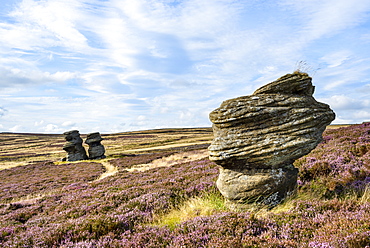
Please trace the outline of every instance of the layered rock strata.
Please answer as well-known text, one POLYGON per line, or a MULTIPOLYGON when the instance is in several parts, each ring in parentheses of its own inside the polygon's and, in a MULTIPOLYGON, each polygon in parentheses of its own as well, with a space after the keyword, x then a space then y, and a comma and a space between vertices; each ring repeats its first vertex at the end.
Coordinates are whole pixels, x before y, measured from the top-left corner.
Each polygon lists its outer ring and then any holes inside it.
POLYGON ((88 154, 89 152, 89 159, 102 159, 106 157, 104 154, 105 153, 105 149, 101 142, 103 139, 98 131, 94 133, 91 133, 87 135, 87 139, 86 139, 85 143, 89 145, 88 154))
POLYGON ((64 133, 66 141, 67 141, 63 147, 63 148, 67 153, 67 157, 63 160, 69 161, 73 161, 84 160, 88 158, 86 154, 86 149, 82 146, 83 140, 81 139, 79 131, 75 130, 73 130, 64 133))
POLYGON ((313 97, 314 87, 312 83, 312 78, 305 73, 296 72, 284 76, 258 89, 251 95, 228 100, 223 102, 220 107, 210 113, 210 119, 213 123, 214 139, 209 149, 210 159, 220 165, 220 174, 217 182, 217 186, 226 199, 233 203, 260 203, 271 206, 276 205, 289 195, 295 192, 297 181, 298 170, 292 165, 295 160, 307 154, 321 142, 323 130, 336 118, 334 113, 327 104, 317 102, 313 97))

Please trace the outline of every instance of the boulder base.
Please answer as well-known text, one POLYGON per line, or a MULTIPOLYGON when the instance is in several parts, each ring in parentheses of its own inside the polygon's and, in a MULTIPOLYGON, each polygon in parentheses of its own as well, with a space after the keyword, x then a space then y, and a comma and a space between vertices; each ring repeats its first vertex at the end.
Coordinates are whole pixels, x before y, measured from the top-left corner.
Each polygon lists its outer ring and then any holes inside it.
POLYGON ((229 201, 241 204, 249 204, 262 203, 270 206, 274 206, 283 200, 288 196, 293 195, 296 191, 296 186, 298 171, 298 169, 291 166, 291 168, 265 169, 239 169, 231 170, 220 167, 220 174, 217 181, 217 186, 223 196, 229 200, 229 201))

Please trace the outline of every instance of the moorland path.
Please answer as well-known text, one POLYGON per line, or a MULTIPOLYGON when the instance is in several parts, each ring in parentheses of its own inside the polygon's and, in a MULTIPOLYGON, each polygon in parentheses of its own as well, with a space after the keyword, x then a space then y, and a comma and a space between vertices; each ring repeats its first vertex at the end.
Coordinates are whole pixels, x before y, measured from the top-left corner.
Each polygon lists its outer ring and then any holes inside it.
POLYGON ((113 165, 107 161, 102 161, 104 162, 100 162, 105 168, 106 171, 102 174, 95 180, 93 182, 102 180, 103 179, 107 177, 112 176, 118 172, 118 167, 117 167, 113 165))
MULTIPOLYGON (((125 170, 129 172, 136 171, 144 171, 155 168, 160 167, 167 167, 182 163, 185 163, 201 159, 208 157, 208 150, 204 149, 204 150, 191 151, 178 153, 168 156, 163 157, 152 161, 146 164, 141 164, 135 165, 130 168, 125 170)), ((102 174, 101 174, 99 178, 92 182, 99 181, 107 177, 112 176, 118 172, 118 167, 115 166, 108 161, 99 162, 104 166, 106 171, 102 174)), ((125 152, 158 150, 167 148, 180 147, 185 145, 183 144, 178 144, 172 145, 159 146, 147 148, 131 150, 126 150, 125 152)), ((188 145, 196 145, 204 143, 202 142, 191 144, 185 144, 188 145)))
MULTIPOLYGON (((190 162, 202 159, 208 157, 208 152, 207 148, 202 150, 197 150, 177 153, 154 160, 149 163, 143 164, 138 164, 131 167, 132 168, 125 169, 126 171, 131 172, 137 171, 141 172, 160 167, 168 167, 173 166, 179 164, 190 162)), ((32 194, 16 199, 8 204, 18 204, 16 203, 25 204, 33 204, 38 200, 56 193, 61 192, 61 189, 55 189, 48 192, 44 192, 41 194, 32 194)), ((118 167, 113 165, 108 161, 100 161, 98 162, 104 166, 106 171, 100 175, 97 179, 89 182, 90 183, 96 182, 108 177, 115 175, 118 171, 118 167)), ((160 147, 154 147, 158 149, 160 147)), ((75 163, 80 162, 79 160, 75 163)))

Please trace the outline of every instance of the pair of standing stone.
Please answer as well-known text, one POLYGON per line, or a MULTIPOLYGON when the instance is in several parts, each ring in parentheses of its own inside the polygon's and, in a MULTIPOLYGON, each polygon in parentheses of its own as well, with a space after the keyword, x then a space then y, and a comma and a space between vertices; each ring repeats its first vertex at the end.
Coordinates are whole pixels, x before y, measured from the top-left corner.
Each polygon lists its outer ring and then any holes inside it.
POLYGON ((90 159, 102 159, 106 157, 104 154, 105 153, 105 149, 101 142, 103 139, 99 132, 87 134, 87 138, 85 143, 89 145, 88 151, 89 155, 87 156, 85 148, 82 145, 83 141, 78 130, 73 130, 64 133, 66 141, 67 141, 62 149, 68 153, 66 158, 62 160, 69 161, 74 161, 90 159))

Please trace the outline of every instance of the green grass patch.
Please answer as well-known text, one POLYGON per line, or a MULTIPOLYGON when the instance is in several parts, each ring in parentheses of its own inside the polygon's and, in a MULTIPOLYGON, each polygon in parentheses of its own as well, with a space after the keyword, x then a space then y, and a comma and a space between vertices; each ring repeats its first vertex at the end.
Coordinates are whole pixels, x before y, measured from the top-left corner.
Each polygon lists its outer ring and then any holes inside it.
POLYGON ((225 206, 225 201, 222 195, 218 192, 211 192, 201 197, 192 198, 183 203, 180 207, 174 209, 168 213, 158 217, 153 225, 156 226, 168 226, 172 231, 176 226, 176 225, 188 220, 201 216, 210 216, 217 213, 230 210, 225 206))

